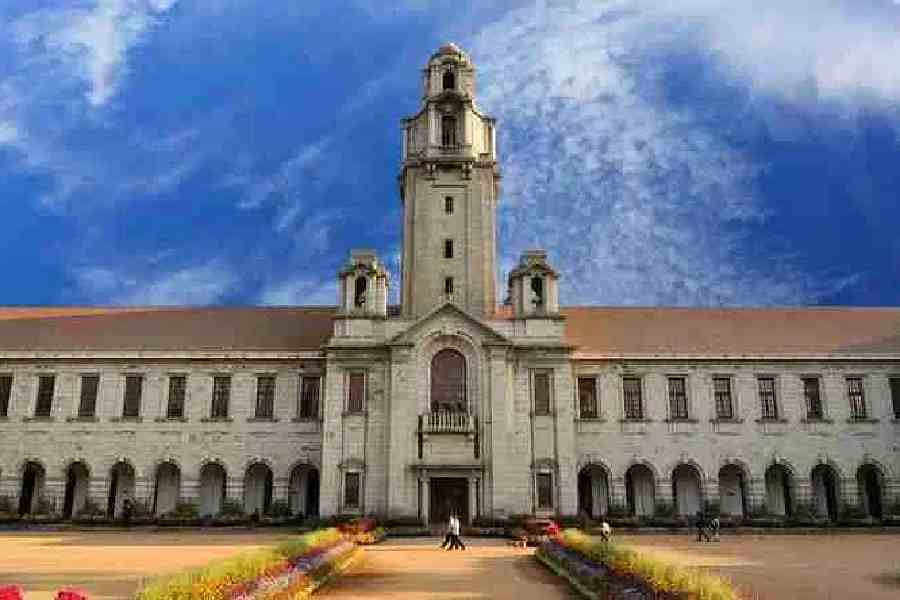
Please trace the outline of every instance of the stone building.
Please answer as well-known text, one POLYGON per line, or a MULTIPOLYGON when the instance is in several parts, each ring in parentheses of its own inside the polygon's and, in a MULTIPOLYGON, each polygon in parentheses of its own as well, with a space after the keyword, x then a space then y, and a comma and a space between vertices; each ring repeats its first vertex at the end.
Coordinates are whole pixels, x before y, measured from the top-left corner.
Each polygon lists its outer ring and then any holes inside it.
POLYGON ((645 515, 661 510, 692 514, 706 503, 717 503, 725 514, 788 513, 802 506, 835 517, 846 507, 858 507, 878 517, 900 502, 900 309, 825 308, 727 309, 560 307, 559 276, 540 249, 525 253, 508 278, 508 289, 498 297, 496 286, 496 214, 500 181, 495 122, 476 107, 475 66, 463 51, 449 43, 431 57, 424 71, 422 110, 404 121, 400 191, 403 213, 401 304, 389 306, 389 275, 374 252, 354 250, 339 277, 339 299, 336 307, 230 308, 0 308, 0 492, 23 514, 50 503, 67 516, 77 514, 89 500, 114 513, 127 493, 160 515, 190 501, 204 514, 217 514, 227 500, 263 514, 279 502, 302 514, 367 514, 442 520, 452 510, 466 517, 623 512, 645 515))

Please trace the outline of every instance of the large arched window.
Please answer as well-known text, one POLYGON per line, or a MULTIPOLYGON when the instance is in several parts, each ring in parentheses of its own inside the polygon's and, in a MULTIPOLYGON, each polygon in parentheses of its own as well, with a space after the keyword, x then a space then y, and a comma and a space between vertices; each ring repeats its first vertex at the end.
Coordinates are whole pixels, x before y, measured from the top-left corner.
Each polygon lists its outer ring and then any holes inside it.
POLYGON ((443 116, 441 121, 442 127, 442 133, 441 142, 443 147, 451 147, 456 146, 456 134, 457 122, 455 116, 443 116))
POLYGON ((455 89, 455 77, 453 71, 449 70, 444 72, 442 80, 443 86, 443 90, 451 90, 455 89))
POLYGON ((437 353, 434 357, 431 364, 431 412, 455 412, 462 413, 467 412, 466 393, 466 365, 464 356, 456 350, 444 349, 437 353))

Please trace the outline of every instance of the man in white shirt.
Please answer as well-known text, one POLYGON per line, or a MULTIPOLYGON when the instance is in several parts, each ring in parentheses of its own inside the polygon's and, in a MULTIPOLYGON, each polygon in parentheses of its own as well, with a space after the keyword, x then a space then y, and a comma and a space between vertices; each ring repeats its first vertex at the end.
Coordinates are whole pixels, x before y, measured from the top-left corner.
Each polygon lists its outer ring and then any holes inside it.
POLYGON ((460 523, 456 515, 451 515, 450 522, 450 527, 451 539, 450 550, 458 548, 463 550, 467 549, 460 539, 460 523))

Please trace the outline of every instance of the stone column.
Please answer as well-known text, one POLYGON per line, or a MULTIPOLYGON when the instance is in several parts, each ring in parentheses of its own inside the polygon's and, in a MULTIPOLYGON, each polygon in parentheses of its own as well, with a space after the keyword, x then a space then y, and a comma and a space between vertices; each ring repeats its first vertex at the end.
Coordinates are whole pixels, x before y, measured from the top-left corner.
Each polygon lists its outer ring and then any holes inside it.
POLYGON ((195 478, 186 478, 182 476, 181 480, 180 501, 193 504, 199 507, 200 497, 200 489, 201 481, 195 478))
POLYGON ((430 482, 426 473, 419 478, 419 482, 422 487, 421 498, 421 504, 420 508, 421 512, 421 518, 426 528, 429 524, 430 501, 429 494, 430 482))
POLYGON ((609 482, 610 490, 610 501, 615 507, 627 510, 627 497, 626 486, 624 477, 615 477, 609 482))
POLYGON ((477 491, 478 479, 474 477, 470 477, 469 481, 468 508, 468 521, 470 525, 473 524, 478 512, 477 499, 477 491))

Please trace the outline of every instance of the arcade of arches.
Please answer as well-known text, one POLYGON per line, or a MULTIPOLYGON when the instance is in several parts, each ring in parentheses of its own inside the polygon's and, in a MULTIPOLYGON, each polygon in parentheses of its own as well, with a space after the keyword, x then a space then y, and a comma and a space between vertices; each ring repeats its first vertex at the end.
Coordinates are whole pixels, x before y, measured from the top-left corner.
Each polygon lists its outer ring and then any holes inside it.
POLYGON ((861 465, 855 473, 855 487, 842 480, 834 466, 824 463, 814 466, 805 481, 795 475, 791 468, 783 464, 770 464, 761 480, 752 480, 742 465, 726 464, 719 469, 717 478, 706 482, 699 468, 689 463, 682 463, 674 467, 666 480, 662 480, 650 465, 639 463, 630 466, 619 481, 624 493, 622 498, 617 498, 613 492, 614 486, 607 467, 597 464, 588 464, 578 472, 578 513, 595 519, 616 511, 615 507, 629 515, 647 517, 668 509, 678 516, 691 516, 718 502, 719 513, 724 516, 739 517, 748 516, 754 506, 771 516, 791 516, 803 502, 812 515, 834 521, 839 518, 843 508, 856 504, 867 515, 878 519, 882 518, 885 495, 884 473, 879 466, 869 463, 861 465))

